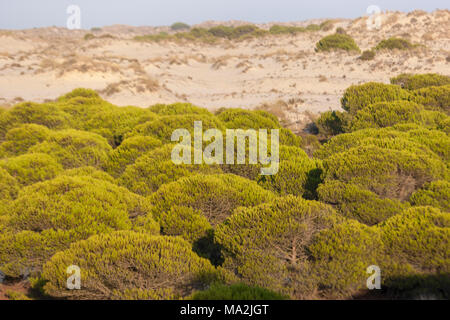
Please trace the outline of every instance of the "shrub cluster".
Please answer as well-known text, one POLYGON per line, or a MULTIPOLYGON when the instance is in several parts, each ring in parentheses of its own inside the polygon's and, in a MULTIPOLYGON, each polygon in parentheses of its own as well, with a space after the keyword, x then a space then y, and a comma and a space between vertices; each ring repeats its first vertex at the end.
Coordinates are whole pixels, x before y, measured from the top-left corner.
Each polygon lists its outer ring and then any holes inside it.
POLYGON ((337 34, 330 35, 323 38, 316 44, 316 51, 325 51, 325 52, 338 49, 340 50, 360 52, 360 49, 356 43, 353 38, 346 34, 342 34, 336 33, 337 34))

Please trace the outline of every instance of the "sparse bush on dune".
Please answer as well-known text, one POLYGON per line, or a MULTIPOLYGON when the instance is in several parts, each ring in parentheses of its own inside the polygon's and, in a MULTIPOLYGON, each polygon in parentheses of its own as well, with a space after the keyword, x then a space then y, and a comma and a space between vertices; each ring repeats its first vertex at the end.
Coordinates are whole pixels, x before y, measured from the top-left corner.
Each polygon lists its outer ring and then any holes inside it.
POLYGON ((44 287, 45 292, 53 296, 74 299, 141 299, 145 300, 180 299, 190 295, 193 290, 203 288, 209 283, 220 279, 219 272, 212 266, 208 260, 198 257, 191 249, 191 245, 183 239, 170 237, 165 237, 127 231, 122 231, 114 233, 98 235, 71 245, 69 249, 55 254, 44 267, 42 278, 47 282, 44 287), (83 281, 83 290, 67 290, 65 286, 67 276, 66 267, 74 264, 80 267, 83 281))
POLYGON ((353 38, 348 35, 344 34, 339 34, 335 33, 337 34, 330 35, 323 38, 316 44, 316 51, 323 51, 325 52, 333 50, 344 50, 350 52, 354 51, 356 52, 360 52, 360 49, 356 43, 353 38))
POLYGON ((361 56, 358 58, 364 61, 369 61, 374 59, 376 55, 375 51, 371 50, 365 50, 367 51, 363 51, 361 56))
POLYGON ((175 31, 186 30, 190 29, 190 26, 188 24, 181 22, 176 22, 171 25, 171 30, 175 31))
POLYGON ((63 175, 54 179, 32 185, 21 190, 17 198, 10 207, 6 228, 0 237, 0 269, 5 273, 13 277, 19 277, 26 269, 36 271, 40 270, 42 263, 58 250, 67 248, 69 244, 80 239, 85 239, 94 234, 111 232, 115 230, 127 230, 133 227, 132 221, 136 216, 147 215, 147 232, 158 233, 160 228, 150 215, 150 204, 145 199, 107 181, 84 176, 76 176, 72 177, 63 175))
POLYGON ((53 132, 47 140, 30 148, 30 152, 37 153, 43 153, 50 154, 62 164, 65 169, 74 168, 84 166, 92 166, 100 168, 107 162, 108 156, 112 149, 104 137, 90 132, 69 129, 67 130, 57 131, 53 132))
POLYGON ((277 25, 273 25, 269 30, 270 34, 276 35, 283 34, 288 34, 295 35, 299 33, 306 32, 306 28, 302 27, 286 26, 277 25))
POLYGON ((392 84, 400 85, 402 88, 410 90, 415 90, 428 87, 435 86, 441 86, 450 84, 450 77, 448 76, 432 73, 427 74, 401 74, 396 77, 389 79, 392 84))
POLYGON ((375 48, 375 50, 381 50, 383 49, 392 50, 396 49, 401 50, 407 50, 415 48, 419 45, 415 44, 414 44, 407 40, 406 39, 391 37, 391 38, 384 40, 381 41, 375 48))

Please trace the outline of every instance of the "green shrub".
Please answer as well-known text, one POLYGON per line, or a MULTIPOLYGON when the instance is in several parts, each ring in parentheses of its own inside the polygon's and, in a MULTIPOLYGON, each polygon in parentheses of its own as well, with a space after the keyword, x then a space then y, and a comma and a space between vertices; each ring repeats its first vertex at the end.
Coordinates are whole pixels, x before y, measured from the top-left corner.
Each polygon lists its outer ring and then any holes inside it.
MULTIPOLYGON (((375 51, 371 50, 367 50, 362 52, 362 55, 358 58, 364 61, 369 61, 374 59, 376 55, 375 51)), ((395 84, 394 82, 393 84, 395 84)))
POLYGON ((225 124, 226 128, 233 129, 276 129, 281 127, 276 117, 264 111, 256 110, 255 111, 240 109, 225 109, 218 113, 217 117, 221 122, 225 124))
POLYGON ((320 31, 321 27, 319 25, 315 24, 310 24, 306 27, 306 31, 320 31))
POLYGON ((299 33, 305 32, 307 30, 303 27, 288 26, 274 25, 269 29, 269 33, 274 35, 287 34, 295 35, 299 33))
POLYGON ((385 221, 380 227, 383 233, 386 250, 389 254, 397 263, 404 264, 408 264, 417 271, 422 272, 435 272, 448 273, 450 270, 450 263, 448 255, 448 242, 450 238, 450 219, 447 213, 443 213, 439 209, 431 207, 413 207, 385 221))
POLYGON ((148 299, 154 300, 171 299, 179 299, 189 295, 193 289, 202 288, 217 277, 217 272, 207 260, 199 257, 191 250, 190 244, 179 238, 164 237, 126 231, 121 231, 110 234, 93 236, 87 240, 74 243, 69 249, 55 254, 52 258, 44 267, 42 278, 48 281, 44 287, 45 292, 51 296, 75 299, 148 299), (67 277, 66 268, 71 265, 76 265, 81 268, 82 290, 67 290, 65 285, 67 277))
POLYGON ((435 86, 419 89, 412 92, 413 96, 412 99, 418 103, 424 105, 428 109, 442 111, 450 115, 450 85, 443 86, 435 86))
POLYGON ((436 129, 440 127, 443 119, 447 118, 445 114, 437 112, 425 110, 424 107, 413 102, 407 101, 393 101, 389 102, 380 102, 369 105, 358 110, 351 123, 352 130, 356 130, 370 128, 380 128, 389 127, 397 124, 406 123, 416 123, 425 127, 436 129))
POLYGON ((327 111, 322 113, 318 119, 317 118, 316 124, 319 130, 319 133, 323 134, 326 136, 332 136, 340 134, 345 132, 349 122, 349 118, 347 114, 339 111, 327 111))
POLYGON ((150 204, 145 199, 104 180, 99 180, 88 177, 77 177, 61 176, 54 179, 32 185, 21 190, 18 197, 12 204, 7 223, 7 231, 0 236, 0 268, 5 274, 16 277, 22 274, 24 268, 38 271, 46 260, 57 251, 67 248, 70 243, 100 233, 107 233, 112 231, 132 228, 132 219, 138 216, 147 215, 147 233, 159 233, 159 225, 149 216, 150 204))
POLYGON ((230 285, 226 285, 218 283, 214 283, 207 290, 196 292, 191 299, 196 300, 284 300, 288 297, 277 293, 260 287, 254 286, 249 286, 243 283, 239 283, 230 285))
POLYGON ((415 90, 428 87, 435 86, 441 86, 450 84, 450 77, 448 76, 432 73, 426 74, 401 74, 398 76, 390 79, 391 84, 400 85, 402 88, 410 90, 415 90))
POLYGON ((418 46, 419 45, 413 44, 409 41, 405 39, 392 37, 391 38, 384 40, 381 41, 375 48, 375 50, 379 50, 383 49, 392 50, 396 49, 401 50, 407 50, 412 49, 418 46))
POLYGON ((203 130, 214 129, 223 130, 224 126, 216 117, 205 114, 187 114, 185 115, 175 115, 163 116, 158 119, 138 125, 135 129, 126 135, 127 138, 136 135, 147 136, 151 136, 161 140, 164 143, 170 143, 173 131, 180 128, 187 129, 190 133, 193 139, 194 121, 201 121, 203 130))
POLYGON ((350 133, 342 134, 335 136, 314 153, 314 156, 319 158, 324 159, 334 154, 345 151, 356 146, 371 145, 376 145, 380 147, 387 147, 391 149, 402 150, 406 149, 413 152, 426 153, 433 157, 430 151, 441 157, 444 161, 449 161, 450 157, 450 140, 446 134, 440 131, 427 129, 414 124, 404 124, 391 127, 379 129, 372 128, 360 130, 350 133))
POLYGON ((176 103, 168 105, 162 104, 157 104, 149 107, 148 110, 156 114, 164 116, 167 115, 174 115, 195 114, 199 114, 212 115, 207 109, 198 107, 193 105, 189 103, 176 103))
POLYGON ((170 28, 172 29, 170 30, 177 31, 186 30, 190 29, 190 26, 188 24, 181 22, 175 22, 177 23, 173 23, 170 28))
POLYGON ((35 124, 25 124, 11 129, 6 133, 5 140, 0 146, 0 158, 5 157, 17 156, 26 153, 30 147, 47 139, 50 134, 50 131, 47 127, 35 124))
POLYGON ((326 52, 337 49, 344 50, 349 52, 353 51, 360 52, 360 49, 353 39, 353 38, 348 35, 344 34, 335 34, 324 37, 316 44, 316 51, 324 51, 326 52))
POLYGON ((93 166, 99 168, 108 160, 108 154, 112 149, 106 140, 106 139, 96 134, 77 130, 70 129, 53 132, 47 140, 30 148, 30 152, 37 153, 44 153, 52 155, 56 159, 67 169, 85 166, 93 166))
POLYGON ((119 184, 127 188, 131 191, 138 194, 147 196, 156 191, 161 185, 178 180, 180 178, 192 175, 197 173, 208 174, 220 173, 222 171, 217 166, 204 164, 199 165, 193 164, 188 165, 182 164, 176 165, 171 159, 171 153, 174 146, 169 144, 151 151, 136 159, 134 163, 128 166, 118 180, 119 184))
POLYGON ((379 223, 394 215, 402 212, 402 211, 409 206, 395 199, 383 199, 372 192, 351 184, 346 184, 336 180, 320 185, 317 191, 318 192, 320 201, 336 206, 339 212, 346 217, 355 219, 367 225, 374 225, 379 223))
POLYGON ((413 152, 405 150, 397 150, 379 147, 372 145, 355 147, 343 152, 334 154, 329 157, 323 162, 324 168, 324 181, 337 180, 346 183, 351 183, 361 188, 366 189, 375 193, 382 197, 388 197, 393 199, 406 200, 416 190, 420 188, 425 184, 434 180, 448 177, 448 170, 444 163, 437 158, 425 154, 413 152))
POLYGON ((312 271, 308 257, 307 247, 318 232, 331 226, 341 220, 331 207, 315 201, 308 201, 293 196, 289 196, 254 207, 237 209, 232 216, 216 228, 215 239, 224 249, 225 260, 223 267, 235 273, 246 284, 259 286, 288 295, 294 299, 310 297, 317 288, 310 276, 312 271))
POLYGON ((124 140, 119 147, 110 152, 108 161, 104 165, 105 170, 113 176, 118 177, 123 173, 128 165, 132 165, 136 159, 145 153, 154 149, 162 146, 161 141, 155 138, 147 136, 135 136, 124 140))
POLYGON ((71 100, 73 98, 78 98, 78 97, 94 99, 101 99, 97 92, 94 90, 82 88, 77 88, 66 94, 58 98, 58 102, 62 102, 71 100))
POLYGON ((0 168, 0 201, 3 200, 11 200, 15 199, 18 193, 19 189, 19 184, 15 178, 8 173, 9 172, 2 168, 0 168))
POLYGON ((372 82, 360 85, 353 85, 346 89, 341 100, 342 108, 347 111, 352 115, 356 114, 357 111, 371 104, 379 102, 387 102, 399 100, 406 100, 410 97, 410 93, 399 86, 372 82))
POLYGON ((88 33, 84 35, 84 40, 88 40, 95 39, 95 37, 92 33, 88 33))
POLYGON ((312 273, 311 277, 317 282, 317 286, 325 293, 334 297, 348 296, 348 295, 366 287, 366 280, 369 276, 366 272, 367 267, 373 265, 377 265, 384 269, 382 264, 385 260, 381 235, 379 231, 361 224, 354 220, 348 220, 347 222, 333 226, 331 229, 324 230, 317 235, 308 247, 308 251, 313 262, 311 267, 312 273))
POLYGON ((443 180, 437 180, 439 181, 434 181, 424 186, 424 188, 414 193, 409 200, 413 206, 432 206, 440 209, 446 212, 450 212, 450 182, 443 180))
POLYGON ((89 166, 85 166, 87 167, 80 167, 72 169, 68 169, 62 172, 60 175, 63 175, 73 177, 90 177, 95 179, 102 180, 112 183, 112 184, 116 184, 116 182, 114 178, 107 173, 96 168, 89 166))
POLYGON ((40 153, 34 153, 30 154, 25 154, 17 157, 0 160, 0 167, 5 169, 22 185, 29 185, 38 182, 54 178, 57 174, 61 172, 63 168, 54 158, 46 154, 40 153))
POLYGON ((3 140, 8 130, 9 130, 22 124, 36 124, 45 126, 51 129, 59 129, 68 128, 71 124, 72 119, 70 115, 62 111, 56 106, 49 104, 40 104, 29 102, 24 102, 15 106, 11 109, 0 114, 0 140, 3 140))
POLYGON ((160 223, 164 235, 180 235, 187 240, 194 241, 206 236, 206 232, 214 226, 222 222, 239 206, 252 206, 272 200, 274 197, 272 193, 259 187, 256 183, 234 175, 228 174, 224 175, 199 175, 183 178, 177 181, 163 185, 159 190, 150 197, 153 206, 152 211, 154 216, 160 223))

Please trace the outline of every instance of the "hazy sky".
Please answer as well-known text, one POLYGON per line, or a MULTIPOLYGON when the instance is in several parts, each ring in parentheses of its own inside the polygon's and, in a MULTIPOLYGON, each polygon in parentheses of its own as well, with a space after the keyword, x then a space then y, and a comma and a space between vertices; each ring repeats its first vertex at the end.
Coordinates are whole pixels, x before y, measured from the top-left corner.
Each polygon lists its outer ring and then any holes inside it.
POLYGON ((193 24, 208 20, 245 20, 250 22, 297 21, 315 18, 355 18, 366 14, 366 8, 370 5, 377 5, 383 10, 411 11, 415 9, 430 11, 449 8, 449 0, 306 0, 188 0, 0 0, 0 29, 19 29, 49 26, 66 26, 68 15, 66 11, 67 7, 72 4, 80 6, 81 12, 81 27, 87 29, 93 27, 116 24, 125 24, 137 26, 148 25, 169 25, 177 21, 193 24))

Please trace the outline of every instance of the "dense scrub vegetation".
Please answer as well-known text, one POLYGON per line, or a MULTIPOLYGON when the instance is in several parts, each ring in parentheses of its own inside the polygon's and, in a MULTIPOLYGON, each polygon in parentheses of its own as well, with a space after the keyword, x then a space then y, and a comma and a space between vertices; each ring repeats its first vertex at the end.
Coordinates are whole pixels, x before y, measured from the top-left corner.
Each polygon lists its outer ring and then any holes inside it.
POLYGON ((353 51, 360 52, 360 49, 354 40, 349 35, 337 33, 336 34, 330 35, 323 38, 317 43, 316 48, 317 51, 327 51, 334 50, 338 49, 348 51, 353 51))
POLYGON ((401 75, 391 80, 392 84, 370 83, 348 87, 342 99, 342 111, 325 112, 316 123, 325 141, 311 156, 305 151, 309 137, 302 138, 283 128, 276 117, 266 112, 235 109, 221 109, 215 113, 189 104, 155 105, 148 108, 117 107, 101 99, 93 90, 77 89, 52 102, 41 104, 25 102, 0 112, 0 271, 12 280, 31 274, 30 282, 47 297, 74 299, 263 299, 348 298, 366 292, 367 266, 376 265, 381 268, 383 293, 392 298, 449 298, 450 174, 449 84, 447 76, 428 75, 401 75), (174 164, 171 159, 173 129, 184 128, 193 133, 195 121, 202 121, 204 129, 280 129, 279 172, 272 176, 260 176, 261 164, 174 164), (72 264, 81 268, 81 290, 66 289, 67 269, 72 264))

